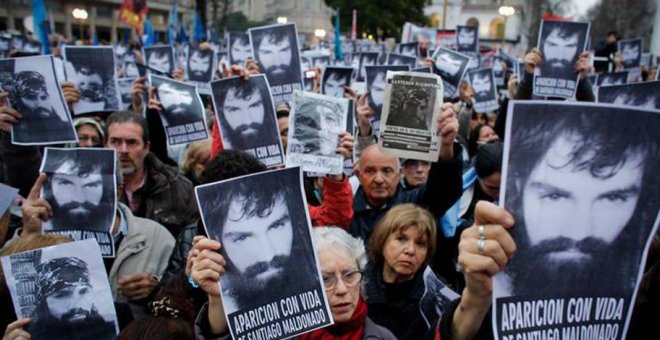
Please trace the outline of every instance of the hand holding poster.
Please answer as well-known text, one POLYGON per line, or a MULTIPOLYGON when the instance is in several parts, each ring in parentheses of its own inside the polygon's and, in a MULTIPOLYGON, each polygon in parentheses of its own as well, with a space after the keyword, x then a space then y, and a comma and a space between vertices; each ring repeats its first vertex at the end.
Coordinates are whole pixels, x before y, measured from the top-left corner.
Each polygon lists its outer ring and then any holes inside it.
MULTIPOLYGON (((657 112, 604 104, 536 101, 514 102, 510 103, 507 121, 500 202, 516 218, 512 236, 518 249, 507 265, 493 280, 493 325, 496 339, 511 338, 625 339, 636 295, 651 242, 658 229, 660 202, 660 179, 657 175, 660 145, 660 116, 657 112)), ((491 226, 485 225, 486 244, 496 240, 487 238, 491 226)))
POLYGON ((382 119, 383 123, 379 141, 381 147, 392 151, 401 158, 434 161, 438 159, 439 149, 437 134, 437 120, 442 110, 443 96, 443 89, 442 80, 435 74, 408 72, 387 72, 382 119))
POLYGON ((197 91, 197 86, 154 75, 150 75, 150 82, 156 90, 158 99, 163 109, 159 111, 161 120, 166 131, 168 145, 186 144, 194 141, 208 139, 208 132, 206 128, 204 107, 197 91))
POLYGON ((119 331, 115 309, 108 279, 97 243, 91 239, 83 241, 66 243, 14 254, 0 258, 7 286, 11 295, 17 318, 31 318, 26 330, 34 340, 47 339, 114 339, 119 331))
POLYGON ((473 89, 475 94, 473 99, 475 111, 481 113, 497 110, 499 107, 492 68, 485 68, 468 72, 467 74, 470 84, 473 89))
POLYGON ((262 74, 252 76, 247 80, 237 77, 222 79, 211 83, 214 107, 224 148, 244 151, 254 156, 267 166, 272 167, 284 164, 283 150, 277 123, 275 108, 272 102, 270 91, 266 77, 262 74))
POLYGON ((289 122, 289 128, 292 132, 289 137, 286 156, 286 167, 302 166, 302 170, 324 174, 341 174, 343 170, 343 156, 336 151, 339 145, 339 134, 347 129, 346 123, 349 112, 349 99, 339 98, 299 91, 295 91, 289 122))
POLYGON ((541 50, 543 60, 540 67, 540 73, 535 73, 534 79, 533 94, 539 96, 571 98, 575 96, 579 76, 575 70, 575 65, 581 53, 586 49, 587 39, 589 35, 590 23, 584 22, 548 21, 544 20, 541 24, 539 38, 537 47, 541 50))
POLYGON ((311 238, 311 225, 302 188, 302 172, 300 168, 288 168, 245 176, 224 181, 196 187, 195 191, 206 232, 209 236, 222 244, 220 250, 227 264, 220 280, 223 307, 233 339, 247 338, 280 339, 291 337, 331 324, 332 318, 324 291, 316 253, 311 238))
POLYGON ((116 154, 114 150, 102 148, 78 148, 68 149, 46 148, 40 171, 46 173, 47 177, 41 189, 40 197, 46 200, 52 208, 53 214, 52 218, 43 222, 42 232, 56 233, 68 236, 75 240, 82 240, 90 238, 96 239, 100 246, 103 257, 114 257, 115 252, 114 239, 110 233, 116 217, 117 186, 116 179, 116 154))
POLYGON ((114 50, 111 46, 64 46, 65 75, 67 80, 73 82, 80 92, 80 100, 72 104, 74 114, 78 115, 86 113, 114 111, 118 110, 120 106, 120 97, 117 81, 114 50))

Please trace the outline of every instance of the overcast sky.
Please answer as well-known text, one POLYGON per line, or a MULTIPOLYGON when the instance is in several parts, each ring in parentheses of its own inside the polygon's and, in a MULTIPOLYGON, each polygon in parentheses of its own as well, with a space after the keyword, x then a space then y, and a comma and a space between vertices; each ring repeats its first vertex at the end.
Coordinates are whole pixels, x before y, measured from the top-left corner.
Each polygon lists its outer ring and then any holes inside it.
POLYGON ((573 6, 577 11, 573 16, 576 17, 580 17, 584 16, 589 9, 595 4, 601 1, 599 0, 572 0, 573 6))

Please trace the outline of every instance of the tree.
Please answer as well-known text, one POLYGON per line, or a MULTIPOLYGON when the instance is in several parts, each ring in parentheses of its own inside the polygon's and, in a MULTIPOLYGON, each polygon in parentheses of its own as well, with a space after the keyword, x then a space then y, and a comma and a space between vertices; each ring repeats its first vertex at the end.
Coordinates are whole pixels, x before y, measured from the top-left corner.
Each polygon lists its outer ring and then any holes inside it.
POLYGON ((540 24, 543 18, 543 14, 548 13, 561 16, 565 15, 571 8, 571 0, 529 0, 528 3, 527 13, 530 13, 530 16, 525 34, 528 40, 528 50, 537 45, 538 37, 540 28, 540 24))
POLYGON ((643 38, 644 49, 648 49, 652 32, 656 7, 656 1, 652 0, 603 0, 590 9, 586 14, 587 20, 591 20, 591 28, 592 48, 606 37, 607 32, 614 30, 623 38, 634 38, 639 37, 643 38))
POLYGON ((429 20, 423 13, 424 6, 430 2, 430 0, 390 0, 384 1, 362 0, 325 0, 327 5, 334 8, 340 7, 341 29, 342 32, 350 32, 352 23, 352 13, 354 9, 358 11, 357 25, 358 37, 363 33, 371 34, 378 38, 385 38, 389 37, 400 38, 403 25, 408 22, 423 26, 427 25, 429 20))

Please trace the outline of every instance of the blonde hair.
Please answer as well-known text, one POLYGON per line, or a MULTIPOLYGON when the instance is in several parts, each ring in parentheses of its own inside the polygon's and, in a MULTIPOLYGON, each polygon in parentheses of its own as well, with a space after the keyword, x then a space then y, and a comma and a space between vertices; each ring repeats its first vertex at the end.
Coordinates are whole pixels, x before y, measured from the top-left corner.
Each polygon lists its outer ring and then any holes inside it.
POLYGON ((205 163, 210 158, 211 148, 211 140, 204 140, 191 143, 185 153, 183 163, 182 169, 186 172, 193 170, 195 165, 201 163, 205 163))
POLYGON ((422 234, 426 236, 426 240, 428 251, 426 257, 426 263, 432 256, 436 248, 437 229, 435 220, 429 211, 421 207, 411 203, 397 205, 390 209, 380 221, 374 230, 369 240, 369 255, 371 259, 377 262, 381 262, 384 260, 383 255, 383 249, 390 235, 397 234, 410 227, 417 227, 422 234))

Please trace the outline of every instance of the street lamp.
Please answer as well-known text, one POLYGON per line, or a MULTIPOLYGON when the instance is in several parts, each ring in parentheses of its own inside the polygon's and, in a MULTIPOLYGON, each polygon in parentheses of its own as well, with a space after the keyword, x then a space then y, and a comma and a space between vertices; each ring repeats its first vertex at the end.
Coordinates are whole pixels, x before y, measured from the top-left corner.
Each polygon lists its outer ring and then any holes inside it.
POLYGON ((511 6, 507 6, 506 5, 499 7, 499 8, 498 13, 504 17, 503 29, 502 36, 502 45, 504 45, 506 37, 506 25, 508 18, 509 17, 515 14, 515 8, 511 6))
POLYGON ((81 41, 84 40, 83 26, 83 22, 88 18, 88 12, 84 9, 74 8, 72 12, 73 17, 79 21, 79 26, 80 36, 81 41))
POLYGON ((284 24, 288 22, 288 18, 283 16, 281 16, 277 18, 277 22, 280 24, 284 24))
POLYGON ((323 40, 325 37, 327 33, 326 34, 326 30, 322 29, 317 29, 314 31, 314 35, 321 40, 323 40))

